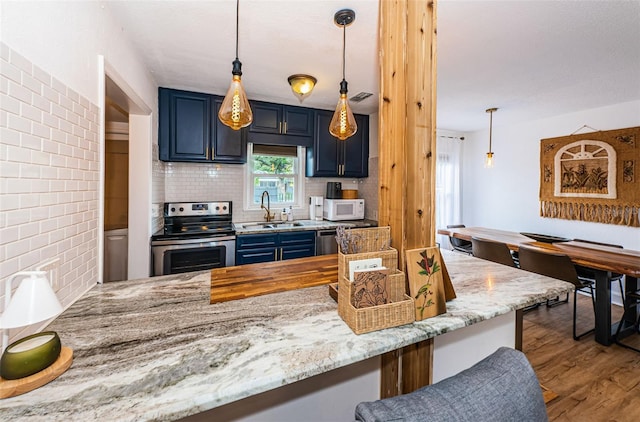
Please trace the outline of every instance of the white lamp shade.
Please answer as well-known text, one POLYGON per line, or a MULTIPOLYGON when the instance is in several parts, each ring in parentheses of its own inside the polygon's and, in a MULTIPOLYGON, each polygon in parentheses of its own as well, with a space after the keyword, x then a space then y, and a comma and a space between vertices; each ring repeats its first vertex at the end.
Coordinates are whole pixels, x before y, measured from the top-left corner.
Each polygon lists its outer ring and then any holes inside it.
MULTIPOLYGON (((29 277, 23 280, 13 296, 11 298, 0 319, 0 328, 5 329, 20 327, 41 322, 54 317, 61 313, 63 309, 48 281, 43 271, 28 272, 29 277)), ((10 286, 12 278, 7 281, 10 286)), ((17 274, 28 274, 26 272, 17 274)), ((6 290, 10 291, 10 287, 6 290)))

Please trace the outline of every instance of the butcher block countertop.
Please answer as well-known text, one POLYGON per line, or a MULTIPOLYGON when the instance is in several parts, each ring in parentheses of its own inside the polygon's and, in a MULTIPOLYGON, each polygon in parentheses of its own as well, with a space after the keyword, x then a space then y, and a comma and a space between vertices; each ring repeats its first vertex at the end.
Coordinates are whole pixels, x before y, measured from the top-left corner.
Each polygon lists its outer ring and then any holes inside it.
POLYGON ((229 267, 215 269, 211 271, 211 304, 273 293, 329 284, 337 282, 337 265, 338 259, 336 254, 265 263, 260 263, 229 267))
MULTIPOLYGON (((388 352, 519 309, 572 290, 572 284, 449 251, 442 251, 458 297, 447 303, 447 313, 415 323, 359 335, 354 334, 338 315, 336 302, 330 297, 327 286, 310 287, 211 304, 211 271, 190 273, 97 285, 67 309, 46 328, 58 332, 63 345, 73 349, 74 359, 71 367, 56 380, 31 392, 0 401, 0 419, 10 421, 169 421, 210 410, 215 421, 215 408, 388 352)), ((281 261, 261 276, 276 279, 279 271, 293 264, 289 261, 281 261)), ((326 256, 309 259, 321 263, 333 259, 326 256)))

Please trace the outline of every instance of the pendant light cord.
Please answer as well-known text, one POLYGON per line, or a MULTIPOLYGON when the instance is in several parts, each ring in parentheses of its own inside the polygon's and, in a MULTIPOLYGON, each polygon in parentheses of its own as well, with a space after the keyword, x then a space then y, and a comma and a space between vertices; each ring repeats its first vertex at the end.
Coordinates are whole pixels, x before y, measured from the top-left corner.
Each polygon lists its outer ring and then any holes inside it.
POLYGON ((489 148, 489 152, 492 152, 492 117, 493 111, 491 111, 490 114, 490 131, 489 148))
POLYGON ((238 51, 239 35, 238 37, 239 31, 239 0, 237 0, 236 22, 236 60, 238 60, 238 51))
POLYGON ((343 24, 343 61, 342 66, 343 76, 343 80, 345 80, 345 72, 346 52, 346 24, 343 24))

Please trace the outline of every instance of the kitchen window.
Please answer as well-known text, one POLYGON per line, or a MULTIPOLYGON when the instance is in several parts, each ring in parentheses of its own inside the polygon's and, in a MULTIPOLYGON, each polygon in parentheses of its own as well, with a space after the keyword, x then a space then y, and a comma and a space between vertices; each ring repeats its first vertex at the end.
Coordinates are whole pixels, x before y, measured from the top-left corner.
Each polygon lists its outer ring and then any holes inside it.
POLYGON ((270 199, 271 211, 275 213, 279 209, 292 207, 301 208, 304 195, 304 152, 303 147, 254 144, 249 143, 248 148, 247 175, 247 198, 248 209, 259 209, 263 192, 268 191, 270 199))

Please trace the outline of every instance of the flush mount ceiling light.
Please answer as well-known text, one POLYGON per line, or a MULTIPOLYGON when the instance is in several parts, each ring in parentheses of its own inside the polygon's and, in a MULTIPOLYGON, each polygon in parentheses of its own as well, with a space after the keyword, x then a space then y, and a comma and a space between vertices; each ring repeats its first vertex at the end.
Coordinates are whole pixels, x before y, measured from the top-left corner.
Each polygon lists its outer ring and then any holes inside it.
POLYGON ((333 116, 329 126, 329 130, 331 134, 341 140, 345 140, 353 135, 357 132, 357 125, 349 104, 347 96, 348 91, 347 86, 347 82, 345 78, 346 38, 346 26, 350 25, 355 19, 355 11, 348 9, 343 9, 335 13, 334 18, 335 23, 343 28, 343 46, 342 69, 342 80, 340 84, 340 97, 333 116))
POLYGON ((310 95, 314 87, 317 82, 316 78, 312 76, 304 74, 295 74, 288 77, 288 81, 291 87, 292 91, 298 98, 300 102, 310 95))
POLYGON ((495 108, 490 108, 485 111, 490 114, 490 119, 489 142, 489 150, 486 154, 485 164, 485 168, 492 168, 493 166, 493 157, 494 153, 492 151, 492 117, 493 113, 497 111, 499 109, 494 107, 495 108))
POLYGON ((252 113, 246 93, 241 82, 241 77, 242 73, 241 68, 242 65, 238 58, 239 8, 239 0, 237 0, 236 21, 236 59, 232 62, 233 66, 232 73, 233 77, 228 91, 219 109, 218 116, 222 123, 234 130, 239 130, 244 127, 249 126, 253 120, 252 113))

